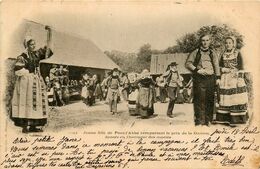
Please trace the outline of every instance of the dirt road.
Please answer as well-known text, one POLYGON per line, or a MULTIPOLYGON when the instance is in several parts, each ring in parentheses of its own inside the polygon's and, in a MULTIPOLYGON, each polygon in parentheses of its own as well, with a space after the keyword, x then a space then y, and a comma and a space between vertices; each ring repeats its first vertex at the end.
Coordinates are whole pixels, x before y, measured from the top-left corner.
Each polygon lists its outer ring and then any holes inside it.
POLYGON ((71 128, 79 128, 96 125, 99 126, 103 124, 109 125, 110 124, 115 124, 120 125, 123 127, 141 127, 145 123, 147 124, 164 126, 175 125, 193 124, 193 115, 192 104, 176 104, 173 115, 174 115, 174 118, 170 118, 166 116, 166 112, 168 104, 166 103, 155 103, 155 114, 151 118, 147 119, 141 119, 138 117, 129 115, 127 106, 127 102, 122 102, 118 104, 118 115, 113 115, 109 112, 108 105, 103 102, 98 102, 93 106, 89 107, 80 101, 61 107, 56 107, 51 110, 48 121, 48 125, 46 126, 45 131, 52 130, 59 130, 71 128))

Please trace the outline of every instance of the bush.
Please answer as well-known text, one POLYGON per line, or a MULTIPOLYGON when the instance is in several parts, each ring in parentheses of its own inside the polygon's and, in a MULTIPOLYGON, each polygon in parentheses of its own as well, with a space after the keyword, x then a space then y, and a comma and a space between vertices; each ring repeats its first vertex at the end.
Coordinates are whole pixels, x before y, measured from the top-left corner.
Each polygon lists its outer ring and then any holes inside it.
POLYGON ((5 62, 6 77, 6 81, 5 96, 4 100, 7 112, 7 115, 10 116, 11 116, 11 102, 14 88, 15 82, 14 66, 16 61, 16 59, 7 59, 5 62))

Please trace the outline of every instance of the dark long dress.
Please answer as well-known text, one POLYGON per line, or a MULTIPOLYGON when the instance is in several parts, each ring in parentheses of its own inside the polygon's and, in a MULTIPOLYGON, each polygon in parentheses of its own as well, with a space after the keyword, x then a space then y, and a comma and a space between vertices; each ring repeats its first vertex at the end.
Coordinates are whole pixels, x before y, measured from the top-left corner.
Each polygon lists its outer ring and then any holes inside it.
POLYGON ((82 95, 83 101, 86 105, 92 106, 94 103, 94 83, 93 79, 90 78, 86 79, 83 78, 82 81, 84 85, 82 88, 81 97, 82 95))
POLYGON ((154 82, 151 78, 147 77, 147 78, 140 79, 138 82, 139 86, 139 91, 137 99, 137 108, 138 112, 142 118, 147 118, 152 115, 153 115, 154 111, 155 95, 154 82))
POLYGON ((96 99, 98 99, 102 100, 103 98, 103 94, 101 86, 98 80, 95 80, 94 83, 94 87, 95 91, 94 89, 94 95, 96 99))

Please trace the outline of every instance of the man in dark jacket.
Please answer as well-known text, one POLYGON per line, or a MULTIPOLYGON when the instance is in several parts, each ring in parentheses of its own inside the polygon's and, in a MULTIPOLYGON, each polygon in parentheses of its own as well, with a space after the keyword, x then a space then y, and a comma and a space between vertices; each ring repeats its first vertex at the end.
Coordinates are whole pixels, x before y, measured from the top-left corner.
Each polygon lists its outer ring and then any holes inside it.
POLYGON ((170 99, 169 102, 167 112, 167 116, 171 118, 173 118, 172 113, 176 99, 177 91, 179 86, 180 80, 180 76, 177 69, 177 63, 175 62, 173 62, 169 65, 168 66, 166 71, 163 75, 166 79, 167 90, 169 99, 170 99))
POLYGON ((208 125, 212 122, 213 118, 214 102, 214 94, 215 86, 219 83, 220 75, 220 71, 218 58, 215 52, 210 48, 211 41, 211 37, 209 34, 205 34, 200 37, 201 44, 199 48, 190 53, 187 59, 186 64, 187 68, 192 71, 193 75, 193 83, 194 99, 193 99, 195 118, 195 125, 208 125))

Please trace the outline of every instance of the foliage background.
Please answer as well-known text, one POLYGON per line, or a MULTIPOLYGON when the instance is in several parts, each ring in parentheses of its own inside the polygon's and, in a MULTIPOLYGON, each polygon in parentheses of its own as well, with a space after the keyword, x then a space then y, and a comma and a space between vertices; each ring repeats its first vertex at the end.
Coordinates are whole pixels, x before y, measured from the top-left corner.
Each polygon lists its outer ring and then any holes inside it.
POLYGON ((217 53, 221 53, 224 49, 225 39, 228 36, 234 36, 237 40, 237 48, 240 49, 244 46, 243 37, 238 31, 225 24, 221 25, 211 25, 202 27, 198 30, 194 32, 184 34, 176 40, 176 44, 173 45, 161 50, 156 49, 152 49, 152 46, 148 43, 141 46, 136 54, 134 53, 129 53, 117 51, 105 51, 105 54, 110 57, 113 61, 119 65, 123 71, 128 72, 140 72, 144 69, 148 69, 148 71, 150 67, 151 57, 152 54, 157 54, 186 53, 190 53, 199 46, 199 37, 204 34, 212 34, 212 42, 211 46, 217 53))
MULTIPOLYGON (((199 46, 199 38, 202 34, 209 33, 212 35, 212 47, 220 53, 224 50, 224 45, 225 37, 230 36, 235 36, 237 40, 237 48, 240 49, 244 46, 243 36, 234 29, 226 25, 214 25, 210 26, 205 26, 194 32, 185 34, 176 40, 176 44, 168 47, 162 50, 152 49, 152 47, 149 43, 142 45, 139 49, 137 53, 129 53, 116 50, 103 52, 109 57, 116 63, 119 65, 124 72, 136 72, 140 73, 144 69, 148 69, 148 71, 150 67, 151 57, 152 54, 158 54, 181 53, 188 53, 192 51, 199 46)), ((8 114, 9 116, 11 113, 11 103, 12 95, 14 87, 15 80, 14 71, 13 72, 15 60, 11 59, 12 60, 7 60, 5 64, 7 73, 7 80, 6 95, 4 99, 5 101, 8 114)), ((249 106, 252 107, 253 101, 253 90, 252 86, 253 80, 250 72, 245 78, 247 83, 249 94, 249 106)))

